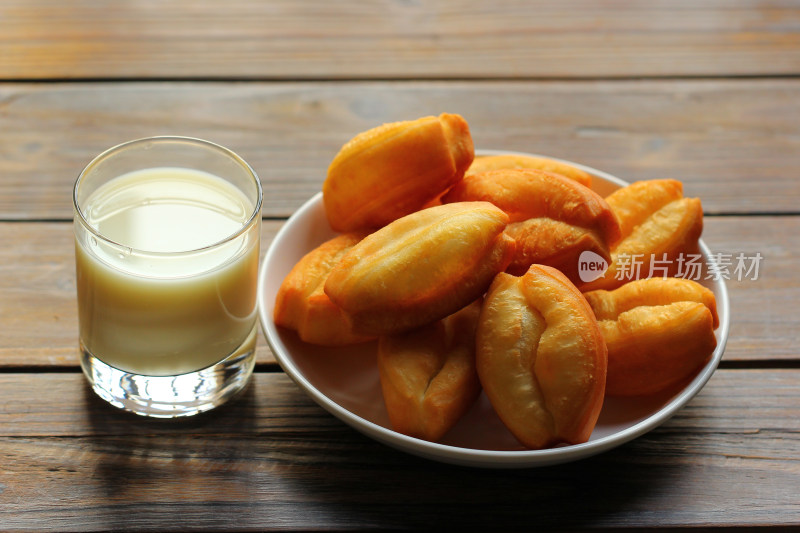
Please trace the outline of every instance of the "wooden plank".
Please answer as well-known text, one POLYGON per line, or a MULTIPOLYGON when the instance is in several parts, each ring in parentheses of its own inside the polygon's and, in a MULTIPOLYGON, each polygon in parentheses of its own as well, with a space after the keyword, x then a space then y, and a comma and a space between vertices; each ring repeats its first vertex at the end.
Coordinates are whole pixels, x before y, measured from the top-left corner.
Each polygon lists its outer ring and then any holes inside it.
MULTIPOLYGON (((796 332, 800 324, 795 308, 800 298, 800 284, 796 271, 797 259, 800 255, 800 217, 706 217, 704 238, 713 252, 722 254, 733 262, 727 273, 731 304, 732 323, 724 361, 740 361, 798 360, 799 356, 796 332), (736 255, 743 254, 749 267, 758 252, 762 255, 757 271, 743 276, 740 281, 734 271, 736 255)), ((0 339, 0 367, 76 367, 77 331, 72 226, 66 223, 0 223, 0 288, 0 324, 4 325, 0 339)), ((264 221, 261 250, 265 251, 282 221, 264 221)), ((258 349, 258 363, 273 364, 274 358, 260 335, 258 349)))
MULTIPOLYGON (((31 367, 75 367, 78 363, 78 326, 72 225, 67 223, 2 223, 0 227, 0 241, 5 245, 0 248, 0 323, 3 329, 0 335, 0 366, 31 367)), ((279 221, 264 221, 262 228, 262 256, 283 222, 279 221)), ((257 350, 257 364, 275 364, 274 358, 263 336, 259 331, 257 350)))
POLYGON ((556 77, 780 75, 797 73, 800 66, 800 6, 792 0, 709 0, 598 2, 587 0, 535 3, 519 0, 492 4, 471 0, 424 2, 345 2, 236 0, 219 4, 198 2, 145 0, 110 3, 100 1, 4 0, 0 6, 0 76, 7 79, 88 78, 202 78, 213 77, 262 78, 556 77))
POLYGON ((265 184, 264 215, 286 218, 321 188, 328 165, 338 150, 352 136, 384 122, 409 119, 445 111, 461 113, 469 122, 476 146, 543 153, 584 163, 629 180, 674 177, 685 181, 687 194, 702 198, 706 213, 797 212, 800 194, 795 174, 800 162, 800 79, 753 80, 545 82, 271 83, 222 84, 216 83, 116 83, 0 84, 0 219, 69 219, 71 187, 80 170, 98 153, 119 142, 150 135, 175 134, 206 138, 234 149, 252 164, 265 184))
POLYGON ((730 296, 731 322, 729 338, 724 355, 724 361, 768 360, 773 359, 783 360, 798 359, 800 352, 797 345, 797 332, 800 327, 800 319, 792 310, 800 299, 800 279, 796 274, 797 262, 800 257, 800 217, 705 217, 703 239, 719 260, 730 296), (736 272, 739 255, 749 272, 736 272))
POLYGON ((312 403, 283 373, 259 373, 246 396, 219 411, 181 422, 146 420, 124 415, 94 398, 78 374, 0 374, 0 524, 4 530, 164 530, 385 529, 447 526, 456 529, 553 529, 704 526, 712 529, 733 526, 799 525, 800 507, 796 492, 800 477, 797 461, 800 451, 800 370, 719 370, 698 397, 659 428, 615 450, 575 463, 525 470, 479 470, 444 465, 412 457, 372 441, 350 429, 312 403))

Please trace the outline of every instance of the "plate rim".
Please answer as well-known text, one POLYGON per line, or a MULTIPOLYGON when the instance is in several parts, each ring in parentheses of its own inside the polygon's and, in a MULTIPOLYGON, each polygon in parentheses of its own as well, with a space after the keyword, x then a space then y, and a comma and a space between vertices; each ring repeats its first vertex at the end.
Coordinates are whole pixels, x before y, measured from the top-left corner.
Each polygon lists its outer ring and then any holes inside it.
MULTIPOLYGON (((271 316, 265 316, 267 307, 265 291, 266 275, 271 260, 278 252, 277 247, 291 227, 293 222, 317 207, 322 201, 322 192, 317 192, 290 216, 278 231, 269 246, 259 267, 257 305, 262 331, 278 363, 286 374, 308 395, 326 411, 359 432, 393 448, 432 460, 465 466, 492 468, 536 467, 568 462, 598 454, 626 443, 656 428, 670 418, 703 389, 719 365, 728 339, 730 323, 730 305, 725 279, 714 280, 717 307, 722 310, 722 319, 717 330, 717 345, 709 361, 687 386, 662 407, 634 425, 597 439, 578 444, 538 450, 492 450, 462 447, 428 441, 400 433, 364 418, 340 405, 314 386, 287 356, 278 340, 278 331, 271 316)), ((508 154, 541 157, 567 164, 622 187, 629 183, 609 173, 586 165, 547 155, 507 150, 482 149, 476 151, 476 156, 508 154)), ((713 255, 701 238, 698 245, 707 262, 714 263, 713 255)))

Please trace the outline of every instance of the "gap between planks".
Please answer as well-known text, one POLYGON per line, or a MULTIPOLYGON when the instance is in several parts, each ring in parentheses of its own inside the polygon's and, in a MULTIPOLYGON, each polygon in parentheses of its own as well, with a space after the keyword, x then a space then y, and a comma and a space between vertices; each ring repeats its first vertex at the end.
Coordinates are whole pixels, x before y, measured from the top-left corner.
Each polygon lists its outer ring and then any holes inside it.
MULTIPOLYGON (((717 368, 721 370, 765 370, 800 369, 800 359, 772 359, 750 360, 728 360, 722 359, 717 368)), ((0 375, 5 374, 69 374, 82 372, 80 367, 77 363, 73 365, 14 365, 0 366, 0 375)), ((255 364, 254 373, 283 373, 283 370, 278 363, 265 362, 255 364)))
MULTIPOLYGON (((703 216, 708 218, 749 217, 780 217, 784 218, 795 217, 800 217, 800 211, 792 212, 773 212, 765 211, 743 212, 732 212, 704 212, 703 216)), ((0 218, 0 224, 50 223, 73 223, 73 218, 33 218, 27 219, 5 218, 0 218)), ((262 221, 267 222, 285 222, 289 217, 264 215, 266 216, 262 216, 262 221)))
POLYGON ((527 76, 504 75, 442 76, 420 74, 404 76, 327 76, 323 77, 313 76, 218 76, 212 75, 194 76, 190 75, 173 77, 167 76, 146 76, 92 77, 88 76, 72 77, 30 77, 0 78, 0 85, 25 83, 30 84, 94 83, 103 84, 146 83, 273 83, 279 84, 304 83, 401 83, 424 82, 442 83, 477 82, 559 82, 580 83, 633 81, 665 81, 772 80, 800 79, 800 73, 709 74, 707 73, 678 75, 662 74, 636 75, 610 75, 598 76, 586 75, 564 76, 553 75, 527 76))

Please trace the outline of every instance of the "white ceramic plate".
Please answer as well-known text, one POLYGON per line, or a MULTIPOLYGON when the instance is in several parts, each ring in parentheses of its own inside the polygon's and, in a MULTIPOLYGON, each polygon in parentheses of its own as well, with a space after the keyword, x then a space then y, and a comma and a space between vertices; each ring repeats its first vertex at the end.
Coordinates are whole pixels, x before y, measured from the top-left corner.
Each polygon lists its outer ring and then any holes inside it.
MULTIPOLYGON (((309 199, 281 228, 267 251, 260 270, 258 303, 262 328, 278 362, 286 373, 317 403, 339 419, 366 435, 397 449, 436 461, 470 466, 500 468, 541 466, 577 460, 614 448, 643 434, 663 423, 700 391, 717 367, 723 353, 729 330, 729 303, 724 281, 702 280, 716 295, 720 325, 716 332, 718 345, 709 362, 693 379, 659 395, 631 398, 606 398, 600 417, 588 442, 542 450, 525 450, 503 425, 483 393, 474 406, 445 437, 440 443, 432 443, 392 431, 383 402, 376 363, 375 343, 333 349, 304 344, 293 332, 276 327, 272 319, 275 296, 282 281, 297 261, 310 250, 335 235, 327 223, 320 193, 309 199)), ((604 172, 572 162, 564 161, 593 175, 592 189, 604 196, 627 183, 604 172)), ((701 241, 701 249, 708 264, 713 260, 707 247, 701 241)), ((511 152, 484 150, 479 155, 511 152)))

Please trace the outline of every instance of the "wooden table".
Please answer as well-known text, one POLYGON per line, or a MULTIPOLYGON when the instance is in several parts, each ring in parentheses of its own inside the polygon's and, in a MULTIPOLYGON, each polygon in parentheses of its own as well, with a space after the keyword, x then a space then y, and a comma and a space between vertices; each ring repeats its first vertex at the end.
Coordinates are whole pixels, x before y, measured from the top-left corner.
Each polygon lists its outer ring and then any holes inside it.
POLYGON ((58 0, 1 0, 0 17, 0 530, 285 530, 444 527, 502 530, 681 527, 800 526, 800 353, 797 346, 800 236, 800 2, 793 0, 570 2, 385 1, 357 2, 229 0, 225 2, 58 0), (89 390, 77 364, 77 328, 70 191, 77 174, 94 155, 117 142, 150 135, 174 134, 204 137, 234 149, 252 164, 264 181, 264 248, 289 215, 320 188, 329 160, 350 136, 381 123, 443 112, 459 112, 469 121, 476 146, 543 153, 578 161, 630 180, 672 177, 683 180, 687 195, 701 197, 706 215, 704 240, 715 253, 763 257, 757 277, 728 280, 732 309, 731 335, 720 367, 702 392, 663 426, 615 450, 575 463, 544 468, 494 471, 448 466, 409 456, 365 438, 318 407, 281 371, 262 338, 254 381, 242 399, 209 414, 182 421, 145 420, 108 407, 89 390))

